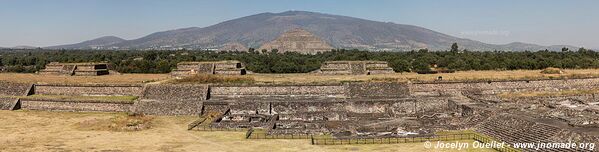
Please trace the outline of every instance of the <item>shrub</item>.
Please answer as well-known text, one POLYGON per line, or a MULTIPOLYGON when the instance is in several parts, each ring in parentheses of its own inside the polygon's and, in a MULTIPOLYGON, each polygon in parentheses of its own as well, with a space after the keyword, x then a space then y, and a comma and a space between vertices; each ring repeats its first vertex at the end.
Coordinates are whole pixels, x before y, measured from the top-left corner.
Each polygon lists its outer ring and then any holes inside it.
POLYGON ((554 68, 550 67, 548 68, 546 68, 541 71, 542 74, 561 74, 564 72, 560 69, 558 68, 554 68))

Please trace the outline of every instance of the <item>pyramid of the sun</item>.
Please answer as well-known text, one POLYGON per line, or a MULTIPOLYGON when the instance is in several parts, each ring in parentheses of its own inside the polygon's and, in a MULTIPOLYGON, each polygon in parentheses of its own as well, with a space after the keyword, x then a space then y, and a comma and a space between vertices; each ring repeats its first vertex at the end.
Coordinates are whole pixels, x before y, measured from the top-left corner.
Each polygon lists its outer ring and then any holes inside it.
POLYGON ((279 53, 290 52, 298 52, 308 54, 315 54, 318 52, 330 51, 334 48, 316 36, 309 32, 302 29, 296 28, 283 33, 281 36, 270 42, 264 44, 257 50, 266 50, 270 51, 274 49, 277 49, 279 53))

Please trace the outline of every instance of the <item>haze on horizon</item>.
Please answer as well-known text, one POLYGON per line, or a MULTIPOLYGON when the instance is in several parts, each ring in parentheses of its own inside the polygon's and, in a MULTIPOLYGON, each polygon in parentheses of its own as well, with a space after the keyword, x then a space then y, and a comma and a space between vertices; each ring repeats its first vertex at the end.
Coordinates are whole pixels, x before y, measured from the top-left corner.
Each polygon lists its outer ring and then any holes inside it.
POLYGON ((75 43, 100 37, 112 35, 126 39, 136 39, 155 32, 190 27, 205 27, 232 19, 265 12, 282 12, 290 10, 300 10, 355 17, 371 20, 419 26, 454 36, 494 44, 504 44, 514 42, 521 42, 545 45, 570 45, 591 48, 599 48, 599 30, 595 29, 599 26, 599 11, 595 8, 599 5, 599 1, 587 0, 572 1, 542 0, 519 1, 515 0, 491 1, 461 0, 426 1, 402 1, 384 0, 373 2, 356 0, 340 1, 299 0, 293 1, 260 0, 254 1, 231 0, 213 1, 201 1, 115 0, 61 0, 47 1, 25 0, 0 0, 0 18, 3 22, 0 26, 0 47, 10 47, 24 45, 41 47, 75 43))

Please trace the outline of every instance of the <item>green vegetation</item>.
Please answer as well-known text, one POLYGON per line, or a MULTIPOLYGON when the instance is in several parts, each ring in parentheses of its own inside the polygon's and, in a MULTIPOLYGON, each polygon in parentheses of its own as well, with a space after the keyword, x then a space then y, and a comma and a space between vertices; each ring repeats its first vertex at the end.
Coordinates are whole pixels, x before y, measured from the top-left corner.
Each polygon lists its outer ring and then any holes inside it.
POLYGON ((511 52, 499 51, 483 52, 464 50, 459 50, 458 44, 453 44, 450 51, 431 51, 424 49, 405 52, 373 52, 354 50, 337 50, 311 55, 292 52, 280 53, 276 51, 256 51, 252 49, 241 52, 218 52, 201 50, 155 51, 80 50, 5 50, 0 52, 0 61, 10 72, 33 72, 43 68, 48 63, 52 61, 59 62, 110 62, 114 70, 123 73, 168 73, 174 68, 178 62, 193 61, 238 60, 246 64, 248 70, 260 73, 303 73, 317 70, 324 61, 345 60, 373 60, 388 61, 391 67, 397 72, 414 72, 421 71, 426 74, 434 64, 440 69, 457 70, 512 70, 523 69, 536 70, 551 67, 567 69, 599 68, 599 52, 582 48, 576 51, 565 50, 561 51, 550 51, 546 50, 536 51, 511 52))

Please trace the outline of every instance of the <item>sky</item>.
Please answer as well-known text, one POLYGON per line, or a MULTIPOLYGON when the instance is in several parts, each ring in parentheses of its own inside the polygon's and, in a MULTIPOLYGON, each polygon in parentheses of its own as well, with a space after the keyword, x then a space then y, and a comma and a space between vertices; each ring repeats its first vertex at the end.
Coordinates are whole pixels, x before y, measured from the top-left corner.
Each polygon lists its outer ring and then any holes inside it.
POLYGON ((16 0, 0 0, 0 47, 10 47, 23 45, 32 46, 47 46, 76 43, 104 36, 115 36, 127 39, 136 39, 155 32, 190 27, 204 27, 228 20, 260 13, 269 12, 277 13, 292 10, 309 11, 348 16, 378 21, 415 25, 458 37, 471 39, 493 44, 504 44, 514 42, 523 42, 544 45, 555 45, 562 44, 599 49, 599 1, 595 0, 212 0, 16 0))

